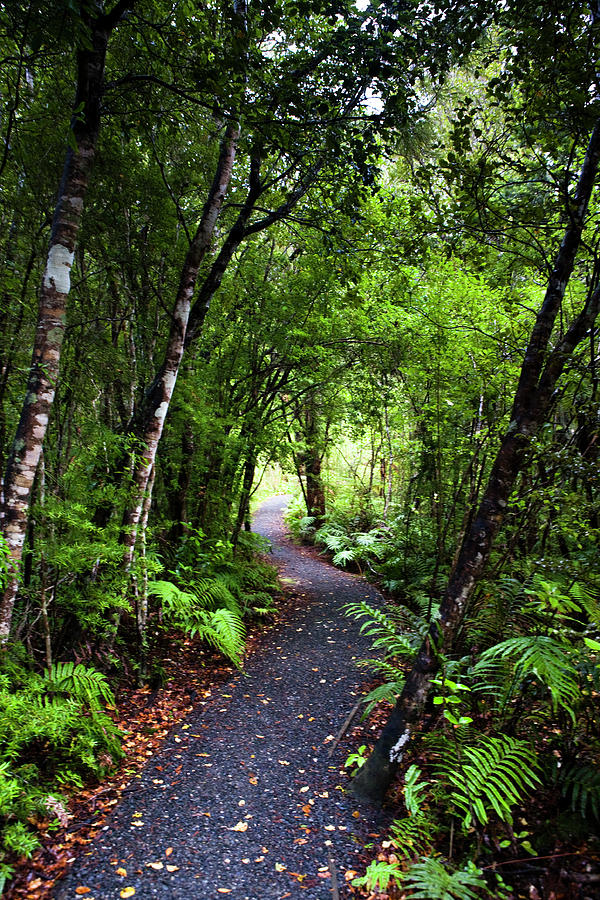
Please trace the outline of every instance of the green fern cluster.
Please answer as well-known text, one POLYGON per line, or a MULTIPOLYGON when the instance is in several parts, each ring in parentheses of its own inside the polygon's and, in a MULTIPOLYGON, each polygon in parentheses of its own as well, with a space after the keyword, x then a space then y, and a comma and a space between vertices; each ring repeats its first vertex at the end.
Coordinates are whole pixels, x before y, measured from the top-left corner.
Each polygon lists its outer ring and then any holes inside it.
POLYGON ((561 639, 544 635, 523 635, 500 642, 482 653, 473 670, 475 688, 486 693, 495 693, 503 710, 516 694, 523 694, 529 685, 537 684, 549 693, 553 711, 561 708, 575 721, 576 707, 581 695, 581 690, 573 645, 561 639))
POLYGON ((215 648, 233 662, 237 667, 241 669, 245 637, 245 628, 239 603, 222 580, 201 579, 185 591, 169 581, 154 581, 149 583, 148 588, 149 594, 159 598, 162 604, 164 621, 171 625, 184 630, 193 637, 197 635, 215 648))
POLYGON ((323 525, 314 535, 315 544, 322 546, 333 554, 332 563, 337 566, 344 567, 350 563, 356 564, 359 569, 366 563, 380 558, 384 551, 384 545, 382 533, 378 527, 367 532, 357 531, 349 532, 343 524, 334 522, 323 525))
POLYGON ((495 813, 501 821, 512 824, 512 809, 540 783, 535 752, 528 743, 505 735, 499 737, 480 737, 475 744, 463 745, 445 739, 442 759, 433 769, 448 789, 447 801, 462 817, 463 828, 467 829, 477 823, 484 825, 488 822, 491 814, 495 813))
POLYGON ((83 779, 92 775, 101 776, 122 754, 118 731, 104 709, 105 705, 114 703, 114 698, 105 677, 94 669, 70 662, 56 663, 48 673, 36 674, 15 659, 17 652, 12 659, 2 659, 0 673, 0 826, 2 833, 0 844, 0 887, 10 875, 9 854, 30 855, 37 846, 37 838, 27 822, 33 815, 47 816, 64 809, 64 801, 55 790, 61 785, 83 785, 83 779))
POLYGON ((394 703, 401 691, 404 683, 404 671, 401 665, 414 658, 422 637, 418 632, 410 631, 405 634, 400 631, 400 625, 407 611, 401 611, 399 607, 391 607, 387 612, 377 609, 364 601, 359 601, 345 605, 344 610, 347 615, 361 622, 360 632, 370 637, 373 649, 382 652, 383 656, 361 660, 360 664, 379 674, 384 679, 382 683, 367 694, 363 701, 366 705, 364 717, 368 716, 374 707, 381 702, 394 703))

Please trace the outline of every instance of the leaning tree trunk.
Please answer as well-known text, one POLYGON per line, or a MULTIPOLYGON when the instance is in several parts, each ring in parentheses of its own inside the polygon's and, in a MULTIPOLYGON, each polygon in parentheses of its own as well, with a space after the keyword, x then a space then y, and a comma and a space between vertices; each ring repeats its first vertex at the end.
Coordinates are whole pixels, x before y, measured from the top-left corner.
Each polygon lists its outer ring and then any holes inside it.
POLYGON ((214 230, 231 180, 239 135, 239 126, 231 123, 227 128, 222 144, 215 176, 196 232, 188 250, 182 271, 163 363, 146 396, 141 425, 138 431, 141 445, 140 458, 133 475, 133 498, 124 518, 124 563, 127 570, 131 567, 139 524, 150 474, 155 464, 157 450, 172 396, 184 351, 188 321, 198 274, 200 266, 211 246, 214 230))
POLYGON ((5 643, 9 636, 25 539, 32 488, 55 395, 70 287, 70 276, 83 213, 84 202, 93 166, 99 130, 107 45, 110 34, 127 8, 133 5, 134 0, 119 0, 111 13, 93 18, 82 14, 82 19, 89 28, 89 45, 77 51, 77 85, 71 126, 76 147, 67 152, 53 219, 44 275, 40 291, 38 318, 26 393, 19 422, 7 464, 2 507, 2 528, 10 552, 8 581, 0 605, 0 643, 5 643))
POLYGON ((496 457, 477 514, 466 534, 442 601, 439 621, 434 623, 422 645, 399 698, 370 756, 353 781, 353 791, 358 797, 375 802, 381 802, 405 753, 406 747, 424 710, 432 676, 439 667, 440 655, 451 651, 469 601, 488 561, 494 539, 503 522, 508 501, 531 441, 548 415, 556 383, 575 348, 594 324, 600 306, 600 287, 591 288, 584 306, 565 335, 551 351, 547 349, 581 243, 582 232, 598 169, 600 154, 600 120, 592 132, 570 213, 571 219, 555 261, 543 303, 535 322, 522 366, 514 400, 510 424, 496 457))

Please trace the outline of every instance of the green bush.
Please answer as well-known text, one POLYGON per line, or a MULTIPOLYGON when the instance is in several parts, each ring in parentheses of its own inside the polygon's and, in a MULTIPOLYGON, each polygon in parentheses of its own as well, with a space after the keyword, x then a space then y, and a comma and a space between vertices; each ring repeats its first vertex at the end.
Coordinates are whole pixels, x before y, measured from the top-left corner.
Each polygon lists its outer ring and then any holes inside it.
POLYGON ((11 873, 9 861, 12 856, 29 856, 38 847, 38 840, 28 821, 37 817, 52 817, 65 825, 67 820, 66 800, 56 789, 61 786, 81 786, 89 776, 101 777, 122 754, 118 730, 105 711, 105 704, 113 705, 114 699, 104 676, 92 668, 70 662, 54 664, 50 670, 40 674, 31 671, 24 662, 24 655, 17 646, 6 651, 0 662, 0 890, 11 873))

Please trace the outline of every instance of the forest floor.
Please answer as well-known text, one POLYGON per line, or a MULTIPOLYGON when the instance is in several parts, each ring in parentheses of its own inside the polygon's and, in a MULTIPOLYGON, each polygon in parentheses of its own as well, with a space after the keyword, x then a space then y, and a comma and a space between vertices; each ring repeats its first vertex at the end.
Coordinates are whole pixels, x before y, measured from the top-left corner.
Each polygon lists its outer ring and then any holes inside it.
MULTIPOLYGON (((141 726, 141 732, 157 732, 142 751, 131 722, 130 752, 138 759, 137 772, 119 783, 116 795, 102 785, 92 799, 106 791, 111 800, 99 804, 92 830, 73 840, 78 824, 73 821, 63 843, 48 841, 45 861, 73 862, 69 873, 49 891, 42 853, 26 878, 18 878, 9 897, 103 900, 131 897, 215 900, 228 895, 234 900, 266 900, 340 898, 350 896, 350 881, 364 866, 364 846, 378 838, 385 827, 384 818, 357 806, 347 789, 348 720, 362 694, 365 674, 355 663, 369 652, 368 641, 360 635, 357 623, 343 615, 344 604, 363 598, 379 604, 381 597, 362 577, 340 572, 321 560, 315 548, 298 548, 285 533, 281 516, 286 500, 274 497, 261 506, 253 528, 270 539, 287 594, 281 618, 255 638, 242 673, 217 672, 212 684, 201 685, 202 670, 195 673, 197 684, 189 700, 172 701, 176 726, 141 726)), ((89 795, 84 805, 89 817, 89 795)), ((182 654, 182 669, 189 663, 182 654)))

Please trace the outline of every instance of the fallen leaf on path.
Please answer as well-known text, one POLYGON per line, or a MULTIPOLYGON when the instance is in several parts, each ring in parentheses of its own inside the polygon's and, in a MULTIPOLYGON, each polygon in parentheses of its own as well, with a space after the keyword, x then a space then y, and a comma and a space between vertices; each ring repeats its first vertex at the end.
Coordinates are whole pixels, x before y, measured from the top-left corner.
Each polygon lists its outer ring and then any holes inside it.
POLYGON ((172 865, 167 864, 166 867, 167 871, 171 873, 179 870, 179 868, 178 866, 172 865))
POLYGON ((216 890, 220 893, 231 893, 232 889, 226 888, 219 888, 216 890))
POLYGON ((156 862, 152 862, 146 863, 146 867, 149 867, 155 870, 162 870, 163 868, 163 863, 160 861, 156 862))
POLYGON ((358 873, 356 871, 352 870, 347 870, 345 873, 344 877, 346 881, 349 881, 356 877, 358 873))
POLYGON ((309 790, 309 786, 302 786, 304 787, 300 788, 300 792, 303 793, 307 792, 309 790))
POLYGON ((265 857, 266 856, 262 855, 256 858, 255 859, 255 863, 258 863, 264 861, 265 857))
POLYGON ((286 870, 286 866, 280 863, 275 863, 275 870, 278 872, 282 872, 286 870))
POLYGON ((238 832, 245 832, 248 828, 248 822, 240 821, 236 824, 236 825, 229 829, 230 830, 238 832))
POLYGON ((302 811, 307 815, 309 815, 311 812, 312 811, 310 806, 309 805, 305 805, 303 806, 302 807, 302 811))
POLYGON ((278 763, 283 766, 288 766, 291 764, 286 760, 278 760, 278 763))
POLYGON ((258 783, 258 778, 256 777, 250 777, 249 780, 250 784, 255 785, 259 784, 258 783))
POLYGON ((121 876, 126 876, 127 874, 127 870, 125 869, 126 868, 120 867, 115 870, 117 874, 121 876))
POLYGON ((79 895, 84 895, 91 892, 91 888, 84 886, 79 886, 75 889, 75 893, 79 895))
POLYGON ((173 851, 173 847, 167 847, 165 851, 165 854, 168 858, 172 853, 173 851))
POLYGON ((120 897, 124 900, 135 895, 136 891, 134 887, 130 886, 125 888, 120 891, 120 897))

